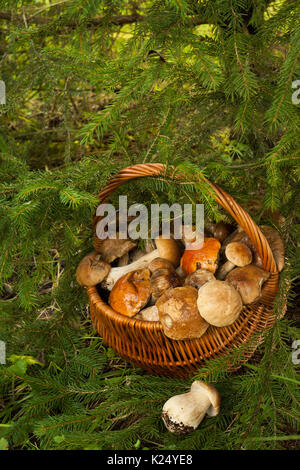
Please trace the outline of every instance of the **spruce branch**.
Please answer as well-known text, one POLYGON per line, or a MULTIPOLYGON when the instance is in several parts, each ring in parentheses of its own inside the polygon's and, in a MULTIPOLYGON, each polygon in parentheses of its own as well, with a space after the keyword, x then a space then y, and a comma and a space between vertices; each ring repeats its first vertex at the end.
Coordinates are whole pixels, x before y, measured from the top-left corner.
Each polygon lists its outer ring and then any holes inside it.
MULTIPOLYGON (((145 16, 138 13, 135 13, 130 15, 117 15, 113 16, 88 18, 82 21, 86 27, 100 27, 104 25, 112 25, 121 26, 129 24, 140 23, 145 21, 145 16)), ((59 20, 56 16, 52 18, 32 15, 28 15, 26 18, 26 24, 48 25, 59 20)), ((0 20, 4 20, 16 24, 24 24, 24 15, 4 11, 0 11, 0 20)), ((191 26, 198 26, 204 24, 208 24, 206 19, 200 16, 196 15, 195 16, 185 17, 183 22, 191 26)), ((66 27, 69 28, 77 28, 81 23, 77 20, 69 20, 63 23, 62 28, 66 27)))

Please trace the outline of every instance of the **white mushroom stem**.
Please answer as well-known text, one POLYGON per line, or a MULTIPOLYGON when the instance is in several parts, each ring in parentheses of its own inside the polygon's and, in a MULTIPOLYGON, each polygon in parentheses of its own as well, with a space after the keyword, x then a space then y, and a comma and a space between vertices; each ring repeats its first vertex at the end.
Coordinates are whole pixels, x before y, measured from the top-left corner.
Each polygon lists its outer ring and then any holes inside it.
POLYGON ((233 270, 236 266, 235 264, 230 261, 226 261, 219 269, 217 273, 216 278, 219 280, 224 280, 229 272, 233 270))
POLYGON ((231 242, 226 246, 225 253, 227 260, 228 260, 219 270, 217 277, 218 280, 224 280, 227 275, 235 266, 242 267, 249 265, 252 261, 252 253, 250 249, 246 244, 239 242, 231 242))
POLYGON ((124 275, 130 272, 137 270, 146 268, 152 260, 160 256, 158 248, 151 252, 138 259, 138 260, 125 266, 119 267, 115 267, 111 268, 109 275, 105 279, 102 284, 102 287, 107 288, 105 289, 111 290, 118 279, 124 275))
POLYGON ((216 389, 212 386, 199 381, 194 381, 191 387, 190 392, 172 397, 164 404, 162 412, 162 418, 168 430, 175 433, 183 433, 190 432, 196 429, 204 418, 205 414, 209 416, 215 416, 219 413, 220 403, 220 397, 216 389))
POLYGON ((157 248, 149 253, 140 258, 136 261, 124 267, 120 267, 112 268, 109 274, 102 285, 105 288, 111 291, 115 283, 120 277, 130 272, 148 267, 148 266, 153 259, 160 257, 166 259, 172 263, 174 267, 178 266, 180 259, 180 250, 175 240, 171 239, 173 238, 167 239, 160 236, 155 239, 155 243, 157 248))

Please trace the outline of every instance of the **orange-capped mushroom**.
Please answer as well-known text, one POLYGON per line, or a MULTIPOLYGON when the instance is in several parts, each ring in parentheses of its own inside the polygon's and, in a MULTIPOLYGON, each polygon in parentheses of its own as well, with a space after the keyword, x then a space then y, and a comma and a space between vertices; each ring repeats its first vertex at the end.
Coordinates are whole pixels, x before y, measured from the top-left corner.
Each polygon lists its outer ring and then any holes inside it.
POLYGON ((129 317, 132 317, 138 313, 147 303, 150 297, 151 292, 150 283, 150 272, 148 268, 135 271, 126 274, 117 280, 109 296, 109 304, 114 310, 129 317))
POLYGON ((218 254, 221 246, 221 244, 217 239, 213 238, 204 238, 202 247, 198 249, 191 249, 187 248, 184 252, 180 262, 180 265, 185 276, 186 275, 190 274, 198 269, 205 269, 215 274, 217 267, 218 254))

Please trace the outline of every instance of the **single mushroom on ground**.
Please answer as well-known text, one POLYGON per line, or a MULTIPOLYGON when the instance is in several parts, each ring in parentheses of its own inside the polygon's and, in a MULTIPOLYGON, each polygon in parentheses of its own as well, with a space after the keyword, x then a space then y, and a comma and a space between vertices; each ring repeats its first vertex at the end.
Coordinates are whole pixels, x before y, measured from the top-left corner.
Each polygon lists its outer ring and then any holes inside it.
POLYGON ((108 263, 111 263, 118 258, 120 258, 131 250, 136 247, 137 243, 129 239, 119 239, 119 233, 116 233, 116 238, 112 239, 108 238, 98 241, 97 250, 100 253, 103 260, 108 263))
POLYGON ((205 269, 214 273, 217 268, 217 264, 218 256, 221 245, 217 239, 213 238, 204 238, 202 247, 198 249, 187 248, 184 252, 180 262, 180 264, 184 274, 187 275, 193 272, 198 269, 205 269))
POLYGON ((162 419, 167 429, 171 432, 178 434, 185 434, 193 431, 199 426, 205 415, 212 417, 216 416, 219 414, 221 402, 221 396, 214 386, 210 385, 198 380, 193 382, 189 392, 171 397, 164 405, 162 411, 162 419))
POLYGON ((235 288, 225 281, 216 280, 212 280, 203 285, 198 292, 197 306, 201 315, 208 323, 217 327, 221 327, 230 325, 238 318, 243 306, 242 300, 240 295, 235 288))
POLYGON ((165 335, 172 339, 179 340, 197 338, 201 337, 205 332, 209 325, 202 317, 199 312, 197 306, 197 301, 198 291, 194 287, 188 286, 172 288, 165 291, 159 298, 156 303, 158 310, 160 320, 162 324, 165 335))
POLYGON ((180 256, 180 251, 179 247, 174 239, 166 239, 162 237, 155 238, 156 249, 146 254, 140 258, 136 261, 126 266, 120 267, 113 267, 105 281, 102 285, 102 287, 111 290, 118 279, 122 276, 130 272, 148 267, 148 266, 154 259, 159 257, 164 258, 171 262, 174 268, 179 264, 180 256))
POLYGON ((79 264, 76 271, 76 278, 78 283, 83 286, 87 287, 94 286, 102 282, 109 273, 111 268, 109 264, 101 259, 101 255, 96 252, 92 252, 83 258, 79 264))
POLYGON ((215 278, 214 274, 210 271, 203 269, 199 269, 190 274, 185 278, 184 285, 189 285, 198 289, 208 282, 215 279, 215 278))
POLYGON ((252 253, 249 247, 243 243, 239 242, 231 242, 226 246, 225 253, 227 260, 219 269, 216 276, 220 280, 224 280, 228 273, 236 266, 241 267, 248 265, 252 262, 252 253))
POLYGON ((266 271, 258 267, 251 264, 245 267, 237 268, 230 272, 226 278, 226 281, 238 291, 241 297, 244 304, 250 304, 260 299, 261 293, 261 289, 264 282, 269 278, 270 274, 266 271))
POLYGON ((133 317, 137 313, 146 305, 150 297, 150 272, 147 268, 128 273, 119 278, 109 295, 109 304, 114 310, 129 317, 133 317))
POLYGON ((157 307, 154 305, 149 307, 148 307, 141 310, 140 312, 136 314, 134 318, 136 318, 145 321, 159 321, 159 316, 157 307))

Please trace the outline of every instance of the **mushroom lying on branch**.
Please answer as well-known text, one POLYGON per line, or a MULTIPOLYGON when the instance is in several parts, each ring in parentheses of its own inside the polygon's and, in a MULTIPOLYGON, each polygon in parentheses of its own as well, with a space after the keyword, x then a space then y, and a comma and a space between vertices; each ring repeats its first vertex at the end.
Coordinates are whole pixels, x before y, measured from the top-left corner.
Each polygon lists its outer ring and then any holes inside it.
POLYGON ((190 392, 172 397, 164 404, 162 412, 162 419, 167 429, 171 432, 178 434, 185 434, 193 431, 199 426, 205 415, 212 417, 217 416, 220 410, 221 398, 219 393, 213 386, 197 380, 193 382, 190 392))
POLYGON ((169 261, 173 264, 174 268, 179 264, 180 256, 180 251, 179 247, 174 239, 166 239, 161 237, 155 238, 156 249, 149 253, 143 256, 136 261, 126 266, 112 268, 108 276, 102 286, 103 287, 109 290, 111 290, 118 279, 124 275, 130 272, 148 267, 148 266, 154 259, 159 257, 165 259, 169 261))

